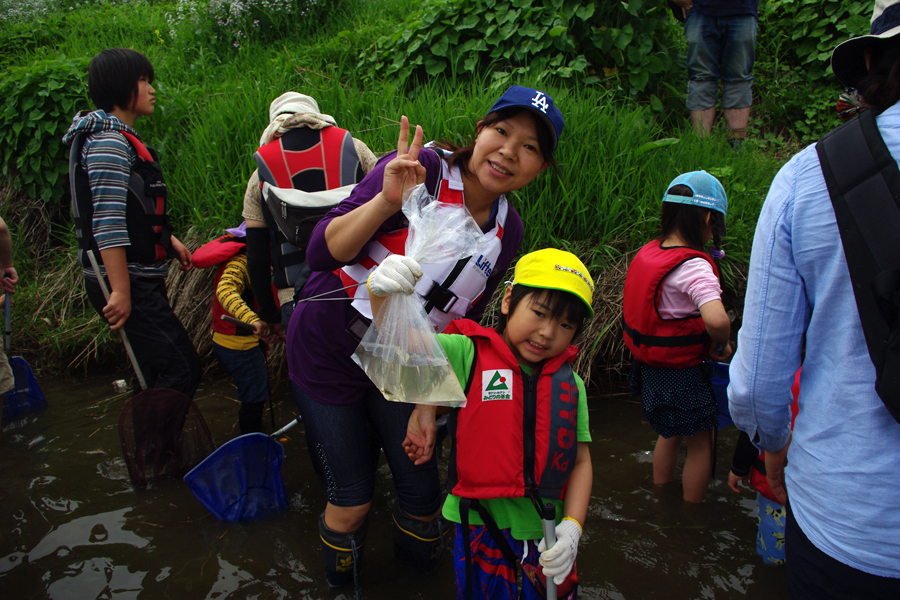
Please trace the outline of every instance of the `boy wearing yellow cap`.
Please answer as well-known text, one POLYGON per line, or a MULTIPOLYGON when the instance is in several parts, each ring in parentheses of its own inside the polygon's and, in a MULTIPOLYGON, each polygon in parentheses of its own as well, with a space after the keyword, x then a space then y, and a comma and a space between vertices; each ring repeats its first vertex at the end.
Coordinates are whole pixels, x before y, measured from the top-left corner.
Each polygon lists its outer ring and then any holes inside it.
MULTIPOLYGON (((448 470, 448 496, 443 507, 443 516, 456 524, 454 561, 458 598, 519 598, 516 579, 517 564, 523 565, 523 598, 543 598, 546 578, 554 577, 559 598, 576 598, 577 586, 574 563, 591 493, 592 468, 587 444, 590 440, 587 404, 583 381, 570 367, 578 348, 570 344, 593 314, 591 306, 593 282, 584 264, 571 253, 547 248, 522 257, 516 265, 514 280, 505 290, 497 329, 485 328, 467 319, 454 320, 439 338, 467 396, 466 406, 452 411, 448 424, 452 447, 448 470), (549 550, 543 536, 540 508, 549 501, 555 509, 557 543, 549 550)), ((410 293, 421 271, 415 261, 397 254, 374 271, 368 282, 376 314, 382 296, 391 293, 410 293)), ((430 458, 434 435, 431 429, 434 407, 417 406, 404 444, 411 459, 418 462, 430 458)))

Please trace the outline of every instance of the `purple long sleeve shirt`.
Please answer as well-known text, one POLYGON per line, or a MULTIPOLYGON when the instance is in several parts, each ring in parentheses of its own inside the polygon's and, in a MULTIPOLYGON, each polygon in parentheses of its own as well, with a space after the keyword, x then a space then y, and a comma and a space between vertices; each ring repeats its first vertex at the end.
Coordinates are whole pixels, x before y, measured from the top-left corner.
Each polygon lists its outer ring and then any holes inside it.
MULTIPOLYGON (((365 392, 374 387, 366 375, 351 359, 362 334, 354 335, 351 331, 364 332, 369 323, 351 306, 350 299, 334 270, 359 261, 365 254, 365 249, 349 263, 338 261, 330 254, 325 239, 325 230, 332 219, 352 211, 377 195, 382 190, 385 166, 396 154, 392 153, 381 159, 354 190, 350 197, 326 215, 315 228, 307 249, 307 261, 313 271, 304 287, 301 299, 318 297, 310 302, 299 302, 293 313, 287 333, 287 356, 290 379, 316 401, 326 404, 345 405, 360 401, 365 392)), ((494 291, 500 283, 518 251, 524 235, 524 228, 519 214, 510 206, 504 229, 501 253, 481 298, 465 316, 476 321, 481 317, 494 291)), ((418 158, 426 170, 426 188, 434 195, 441 179, 442 161, 433 150, 423 149, 418 158)), ((381 225, 372 239, 406 226, 405 216, 399 211, 381 225)), ((490 230, 494 224, 489 221, 484 230, 490 230)))

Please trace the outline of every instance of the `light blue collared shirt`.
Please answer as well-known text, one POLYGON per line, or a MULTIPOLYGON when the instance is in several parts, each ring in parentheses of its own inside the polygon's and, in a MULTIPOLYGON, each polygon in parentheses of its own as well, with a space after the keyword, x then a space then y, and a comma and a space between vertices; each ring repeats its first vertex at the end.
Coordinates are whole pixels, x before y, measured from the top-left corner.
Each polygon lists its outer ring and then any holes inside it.
MULTIPOLYGON (((817 548, 841 562, 870 574, 900 578, 900 428, 874 391, 875 369, 869 357, 836 220, 814 145, 792 158, 779 172, 773 182, 759 218, 752 249, 749 278, 737 350, 730 368, 729 405, 734 422, 765 450, 779 450, 788 442, 790 430, 791 383, 800 363, 803 336, 806 332, 806 352, 800 384, 799 411, 788 456, 786 481, 791 508, 802 530, 817 548)), ((883 112, 876 121, 895 160, 900 158, 900 103, 883 112)))

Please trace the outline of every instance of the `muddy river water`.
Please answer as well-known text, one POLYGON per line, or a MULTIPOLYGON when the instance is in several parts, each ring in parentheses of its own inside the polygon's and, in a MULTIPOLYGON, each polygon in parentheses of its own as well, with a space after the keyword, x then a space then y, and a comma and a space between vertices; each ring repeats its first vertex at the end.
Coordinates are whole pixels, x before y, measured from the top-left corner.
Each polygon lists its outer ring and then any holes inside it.
MULTIPOLYGON (((117 419, 126 397, 115 394, 111 381, 127 376, 124 371, 74 379, 40 380, 49 404, 46 412, 3 424, 0 436, 0 598, 69 600, 100 599, 308 599, 353 598, 352 588, 331 592, 322 576, 315 519, 324 507, 324 490, 308 459, 301 425, 289 431, 283 473, 291 509, 265 520, 247 523, 219 523, 198 503, 182 480, 155 481, 146 490, 136 491, 130 485, 118 441, 117 419)), ((754 552, 756 525, 754 497, 733 495, 725 483, 737 430, 720 431, 716 475, 704 506, 683 507, 678 489, 657 494, 652 485, 652 448, 657 436, 641 416, 640 406, 620 385, 605 385, 590 399, 594 480, 590 510, 579 551, 580 598, 621 600, 662 599, 786 599, 784 568, 763 565, 754 552)), ((455 599, 452 563, 446 555, 435 572, 424 576, 393 560, 389 520, 393 494, 388 469, 381 461, 362 577, 363 595, 369 599, 455 599)), ((195 399, 218 445, 237 435, 237 397, 232 385, 215 373, 203 381, 195 399)), ((286 384, 275 392, 275 421, 280 426, 292 419, 293 406, 286 384)))

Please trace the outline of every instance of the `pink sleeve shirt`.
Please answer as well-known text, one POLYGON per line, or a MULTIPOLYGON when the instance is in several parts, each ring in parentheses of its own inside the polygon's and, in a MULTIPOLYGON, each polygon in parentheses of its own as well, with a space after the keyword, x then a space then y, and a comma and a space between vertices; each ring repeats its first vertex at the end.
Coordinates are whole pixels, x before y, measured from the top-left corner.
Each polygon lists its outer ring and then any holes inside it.
POLYGON ((713 300, 720 300, 722 291, 718 279, 715 275, 709 262, 701 258, 692 258, 677 267, 663 282, 661 287, 658 306, 660 315, 665 319, 681 318, 699 314, 698 308, 704 304, 713 300))

